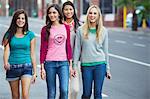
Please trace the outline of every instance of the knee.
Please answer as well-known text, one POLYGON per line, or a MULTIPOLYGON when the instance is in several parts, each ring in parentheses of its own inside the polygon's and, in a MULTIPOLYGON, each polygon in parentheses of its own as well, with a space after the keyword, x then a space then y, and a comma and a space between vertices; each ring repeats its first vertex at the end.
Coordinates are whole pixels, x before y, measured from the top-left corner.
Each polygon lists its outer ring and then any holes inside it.
POLYGON ((64 94, 68 94, 68 90, 62 90, 61 93, 64 94))
POLYGON ((82 99, 90 99, 91 95, 91 93, 85 92, 87 93, 83 92, 82 97, 82 99))
POLYGON ((27 93, 23 93, 22 95, 22 99, 29 99, 29 94, 27 93))
POLYGON ((20 99, 20 92, 16 90, 12 90, 14 91, 11 91, 12 97, 12 99, 20 99))
POLYGON ((75 88, 77 89, 73 89, 72 92, 75 94, 79 93, 79 88, 75 88))
POLYGON ((90 99, 90 96, 86 96, 82 95, 82 99, 90 99))
POLYGON ((94 99, 102 99, 102 97, 101 93, 96 93, 98 94, 94 94, 94 99))
POLYGON ((48 92, 48 99, 55 99, 56 93, 54 92, 48 92))
POLYGON ((67 90, 63 89, 65 90, 61 90, 60 94, 62 94, 60 95, 64 97, 68 96, 68 90, 66 89, 67 90))
POLYGON ((77 82, 75 86, 73 83, 70 87, 70 91, 74 93, 79 93, 80 91, 80 87, 78 83, 77 82))
POLYGON ((12 97, 12 99, 20 99, 20 98, 19 94, 13 94, 12 97))

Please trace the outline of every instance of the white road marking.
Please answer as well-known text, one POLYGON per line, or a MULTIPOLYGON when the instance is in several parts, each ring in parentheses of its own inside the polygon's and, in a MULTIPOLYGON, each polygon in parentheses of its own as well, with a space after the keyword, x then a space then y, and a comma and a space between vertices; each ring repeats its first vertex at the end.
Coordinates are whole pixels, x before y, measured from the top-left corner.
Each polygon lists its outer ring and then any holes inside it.
POLYGON ((8 25, 0 24, 0 26, 7 28, 9 28, 9 26, 8 25))
MULTIPOLYGON (((141 37, 136 37, 141 40, 145 37, 143 37, 139 36, 141 37)), ((131 34, 129 37, 130 38, 134 38, 131 34)))
POLYGON ((116 43, 126 44, 126 41, 119 40, 115 40, 116 43))
POLYGON ((107 95, 103 93, 102 92, 102 97, 108 97, 108 95, 107 95))
POLYGON ((142 47, 146 47, 146 45, 137 43, 133 43, 134 46, 142 47))
POLYGON ((129 38, 133 38, 133 36, 129 35, 129 38))
POLYGON ((142 65, 149 67, 150 67, 150 64, 148 63, 146 63, 132 59, 125 57, 113 54, 109 54, 109 56, 113 57, 124 60, 134 63, 142 65))
POLYGON ((143 39, 143 37, 138 37, 138 39, 143 39))

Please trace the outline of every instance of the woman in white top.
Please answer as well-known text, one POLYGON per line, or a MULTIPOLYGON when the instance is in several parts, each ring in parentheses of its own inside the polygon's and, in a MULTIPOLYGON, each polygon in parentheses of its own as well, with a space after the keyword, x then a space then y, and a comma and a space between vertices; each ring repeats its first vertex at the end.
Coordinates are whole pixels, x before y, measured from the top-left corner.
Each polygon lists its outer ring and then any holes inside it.
MULTIPOLYGON (((70 26, 70 30, 71 34, 70 35, 70 39, 71 43, 72 51, 74 51, 75 40, 76 32, 77 28, 81 25, 80 24, 75 12, 75 8, 72 2, 70 1, 66 1, 63 5, 62 9, 64 17, 64 23, 70 26)), ((71 74, 70 81, 69 86, 70 84, 69 90, 70 88, 69 93, 69 99, 78 99, 78 94, 80 90, 80 78, 81 80, 80 73, 80 65, 74 68, 75 67, 73 67, 76 71, 77 72, 72 72, 75 74, 71 74)))

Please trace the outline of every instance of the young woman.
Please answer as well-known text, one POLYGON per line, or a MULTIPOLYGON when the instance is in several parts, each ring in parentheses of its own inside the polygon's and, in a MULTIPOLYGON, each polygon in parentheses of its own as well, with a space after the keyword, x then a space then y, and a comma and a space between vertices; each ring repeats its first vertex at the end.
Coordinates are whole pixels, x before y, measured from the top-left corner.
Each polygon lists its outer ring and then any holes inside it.
POLYGON ((48 93, 48 99, 55 99, 56 93, 56 74, 57 74, 59 78, 60 92, 60 99, 68 99, 68 92, 69 74, 69 67, 71 71, 72 69, 72 52, 70 42, 70 30, 69 26, 63 24, 62 21, 63 17, 61 9, 58 4, 53 4, 49 7, 48 7, 46 15, 46 26, 43 27, 41 31, 41 45, 40 54, 41 72, 41 78, 44 79, 45 79, 46 76, 46 80, 48 93))
MULTIPOLYGON (((75 8, 72 2, 70 1, 66 1, 63 5, 62 9, 64 17, 64 23, 70 26, 70 30, 71 32, 70 36, 71 42, 72 51, 74 50, 75 38, 77 28, 81 25, 80 24, 75 12, 75 8)), ((70 85, 69 83, 70 87, 69 94, 69 99, 77 99, 79 91, 80 91, 80 85, 79 87, 80 83, 79 85, 80 80, 79 82, 80 78, 79 80, 80 74, 80 66, 79 66, 75 68, 73 68, 77 71, 75 75, 73 74, 71 74, 75 76, 76 77, 71 77, 70 80, 70 85)))
POLYGON ((3 59, 4 63, 4 67, 6 71, 6 81, 7 79, 10 85, 12 95, 12 99, 20 99, 20 94, 19 89, 20 91, 19 85, 20 87, 20 82, 21 80, 22 92, 22 99, 29 99, 29 91, 31 80, 32 77, 34 83, 36 79, 36 69, 35 50, 35 37, 34 33, 28 30, 28 20, 27 15, 23 9, 19 9, 14 13, 11 24, 4 36, 2 41, 2 45, 4 45, 4 55, 3 59), (33 68, 33 73, 32 71, 33 68))
POLYGON ((101 96, 104 78, 105 76, 110 79, 111 77, 108 59, 108 33, 106 29, 103 25, 102 22, 102 17, 101 12, 98 6, 94 5, 90 6, 87 12, 87 17, 85 22, 82 26, 78 28, 76 37, 74 53, 74 64, 76 67, 79 59, 80 57, 81 63, 82 78, 83 86, 83 90, 82 99, 90 99, 92 91, 92 84, 94 81, 94 99, 102 99, 102 94, 101 96))

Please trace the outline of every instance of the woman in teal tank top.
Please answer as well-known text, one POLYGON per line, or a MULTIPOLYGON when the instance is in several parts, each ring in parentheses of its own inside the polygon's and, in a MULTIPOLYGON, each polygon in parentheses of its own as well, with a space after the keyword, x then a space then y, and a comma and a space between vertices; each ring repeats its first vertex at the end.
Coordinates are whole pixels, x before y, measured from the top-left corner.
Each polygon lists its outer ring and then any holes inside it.
POLYGON ((9 83, 11 90, 12 95, 12 99, 20 99, 20 95, 23 99, 29 99, 29 90, 31 82, 33 82, 34 83, 36 79, 36 68, 35 51, 35 37, 34 33, 28 30, 28 20, 26 12, 22 9, 19 9, 14 13, 11 24, 4 36, 2 42, 3 47, 4 45, 4 53, 3 58, 4 64, 4 68, 6 71, 6 79, 9 83), (21 81, 22 89, 22 96, 19 91, 20 90, 19 86, 21 81))

